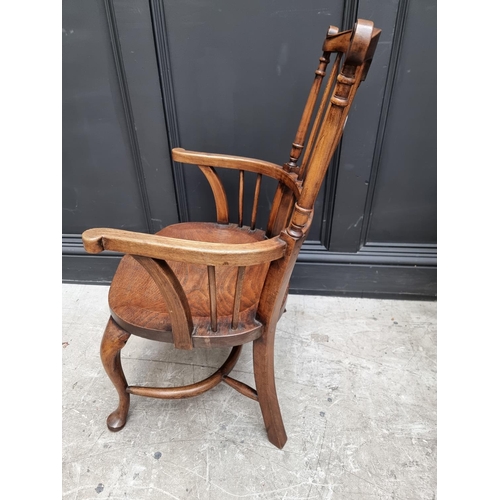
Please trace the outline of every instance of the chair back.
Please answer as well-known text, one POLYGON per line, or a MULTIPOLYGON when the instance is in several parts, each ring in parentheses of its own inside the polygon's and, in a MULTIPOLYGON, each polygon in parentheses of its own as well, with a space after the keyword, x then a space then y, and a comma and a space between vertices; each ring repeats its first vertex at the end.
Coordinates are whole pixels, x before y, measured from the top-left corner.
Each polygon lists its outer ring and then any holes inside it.
POLYGON ((374 27, 373 22, 359 19, 353 29, 341 32, 335 26, 330 26, 323 45, 323 51, 315 76, 290 153, 288 162, 284 164, 284 169, 292 174, 296 174, 296 181, 301 193, 298 198, 290 188, 282 183, 278 186, 271 210, 267 230, 267 236, 271 237, 279 234, 290 225, 290 230, 297 235, 305 229, 306 222, 312 213, 313 207, 332 157, 340 141, 352 102, 361 82, 365 79, 377 45, 381 30, 374 27), (335 53, 335 59, 328 72, 331 55, 335 53), (325 77, 327 77, 323 92, 320 93, 325 77))

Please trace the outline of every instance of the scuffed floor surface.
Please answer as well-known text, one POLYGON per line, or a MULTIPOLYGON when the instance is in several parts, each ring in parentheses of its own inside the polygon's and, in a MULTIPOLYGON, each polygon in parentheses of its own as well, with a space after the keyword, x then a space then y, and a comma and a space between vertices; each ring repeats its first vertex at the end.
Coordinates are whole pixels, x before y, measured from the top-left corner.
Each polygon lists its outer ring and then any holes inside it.
MULTIPOLYGON (((63 373, 63 498, 69 500, 98 499, 208 499, 212 500, 255 499, 405 499, 435 499, 436 483, 436 302, 422 302, 300 296, 289 296, 287 311, 279 322, 276 343, 276 384, 289 441, 281 451, 267 441, 258 404, 223 384, 196 398, 181 400, 161 400, 132 396, 128 424, 118 434, 107 431, 106 416, 117 407, 117 395, 98 358, 100 340, 108 318, 107 299, 108 286, 63 285, 63 334, 62 341, 63 373)), ((122 353, 124 370, 130 385, 187 385, 208 376, 224 360, 230 349, 177 351, 168 345, 132 336, 122 353)), ((253 386, 251 346, 246 345, 232 375, 253 386)))

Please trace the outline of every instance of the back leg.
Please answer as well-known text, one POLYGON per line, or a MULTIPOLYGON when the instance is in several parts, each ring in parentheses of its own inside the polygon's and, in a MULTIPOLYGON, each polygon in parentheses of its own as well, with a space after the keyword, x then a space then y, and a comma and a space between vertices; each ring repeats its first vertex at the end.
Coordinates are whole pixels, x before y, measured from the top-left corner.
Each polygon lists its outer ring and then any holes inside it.
POLYGON ((266 429, 269 441, 281 450, 285 444, 287 437, 282 418, 276 391, 274 371, 274 348, 275 326, 268 326, 262 336, 253 342, 253 356, 254 374, 258 398, 266 429))
POLYGON ((116 389, 119 396, 119 403, 117 409, 110 414, 107 419, 107 426, 109 430, 115 432, 121 430, 125 425, 128 413, 130 401, 130 395, 127 391, 128 385, 122 368, 120 352, 125 345, 129 338, 130 334, 118 326, 112 318, 110 318, 107 325, 102 339, 100 351, 101 359, 106 372, 116 389))

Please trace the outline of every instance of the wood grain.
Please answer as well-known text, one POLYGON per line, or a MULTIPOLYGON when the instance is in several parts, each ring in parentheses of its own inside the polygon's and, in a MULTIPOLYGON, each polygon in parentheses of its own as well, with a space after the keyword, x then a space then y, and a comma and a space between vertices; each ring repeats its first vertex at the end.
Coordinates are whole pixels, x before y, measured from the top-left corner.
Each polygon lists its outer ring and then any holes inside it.
POLYGON ((110 414, 107 419, 107 426, 110 431, 115 432, 120 430, 125 426, 129 409, 130 401, 130 397, 127 391, 128 384, 123 371, 121 361, 121 351, 126 344, 130 336, 130 333, 122 329, 110 318, 108 322, 101 342, 100 353, 102 364, 108 376, 118 392, 119 402, 117 409, 110 414))
POLYGON ((179 147, 172 150, 173 161, 197 165, 207 178, 215 198, 217 223, 191 222, 171 225, 154 235, 106 228, 89 229, 82 234, 85 249, 92 254, 106 250, 124 252, 109 291, 111 316, 100 347, 103 364, 119 395, 119 406, 108 418, 108 428, 119 431, 126 423, 130 394, 161 398, 181 398, 199 395, 223 381, 242 394, 259 402, 269 441, 280 449, 285 445, 287 437, 277 396, 274 371, 274 343, 277 323, 284 311, 291 277, 297 257, 311 227, 314 205, 333 154, 340 141, 348 114, 360 84, 365 79, 381 33, 370 21, 358 20, 353 29, 340 33, 336 27, 330 26, 322 48, 322 53, 291 149, 288 162, 281 166, 263 160, 229 155, 189 151, 179 147), (170 388, 135 386, 128 387, 120 362, 120 352, 131 334, 174 344, 179 349, 233 346, 233 350, 223 366, 207 379, 187 386, 170 388), (278 180, 275 197, 271 204, 266 233, 255 228, 262 176, 278 180), (241 345, 253 341, 253 363, 256 389, 228 376, 241 353, 241 345), (238 224, 229 224, 228 196, 215 168, 239 169, 237 201, 238 224), (257 176, 249 227, 244 226, 244 171, 255 172, 257 176), (321 89, 332 53, 336 58, 322 94, 321 89), (296 164, 304 150, 304 159, 300 167, 296 164))
POLYGON ((193 322, 190 307, 186 296, 184 290, 177 277, 167 262, 140 256, 133 256, 138 263, 147 271, 149 275, 156 285, 165 302, 171 321, 172 336, 175 347, 179 349, 189 350, 193 348, 191 337, 193 330, 193 322))
MULTIPOLYGON (((297 162, 301 154, 304 147, 305 139, 310 123, 311 119, 319 94, 323 78, 325 76, 327 67, 330 61, 330 52, 325 51, 319 59, 320 63, 315 72, 315 77, 305 105, 298 129, 293 142, 289 161, 287 164, 288 168, 292 170, 297 167, 297 162)), ((338 34, 338 27, 330 26, 328 34, 338 34)))
POLYGON ((207 266, 209 286, 208 287, 209 294, 210 312, 210 318, 211 328, 212 332, 216 332, 218 323, 217 316, 217 289, 215 273, 215 266, 207 266))
POLYGON ((255 229, 257 214, 259 197, 260 193, 262 178, 262 174, 257 174, 254 195, 251 218, 250 228, 253 230, 255 229))
POLYGON ((213 192, 216 206, 217 222, 222 224, 229 223, 229 210, 226 192, 217 173, 213 167, 199 166, 200 169, 207 179, 213 192))
POLYGON ((248 244, 242 243, 214 243, 202 241, 168 237, 159 234, 153 235, 109 228, 95 228, 85 231, 82 235, 85 250, 90 253, 98 253, 107 250, 160 259, 196 264, 219 266, 246 266, 260 264, 281 258, 285 250, 285 244, 277 237, 248 244))
MULTIPOLYGON (((244 339, 253 339, 260 334, 260 323, 255 321, 255 313, 269 263, 245 267, 245 280, 241 279, 241 285, 238 324, 236 329, 232 327, 234 316, 235 295, 238 291, 238 274, 242 274, 237 266, 215 266, 216 299, 217 303, 218 337, 213 335, 210 318, 211 306, 207 266, 173 261, 166 261, 178 280, 186 297, 193 320, 193 330, 192 341, 194 347, 209 347, 236 344, 244 339)), ((172 321, 167 304, 158 286, 145 269, 131 256, 125 256, 120 263, 110 288, 109 299, 110 306, 116 322, 136 335, 172 343, 172 321)), ((171 225, 159 232, 160 235, 183 238, 189 237, 209 242, 220 241, 225 245, 231 245, 238 241, 244 244, 262 241, 265 237, 263 231, 258 230, 252 231, 248 228, 239 228, 235 225, 225 225, 198 223, 182 223, 171 225)))
POLYGON ((298 197, 300 193, 300 187, 296 181, 296 175, 290 174, 284 170, 281 166, 265 161, 251 158, 235 156, 201 152, 188 151, 182 148, 173 148, 172 154, 175 161, 189 164, 210 166, 249 171, 262 174, 276 179, 284 184, 291 189, 294 194, 298 197))
POLYGON ((327 84, 320 103, 310 135, 308 139, 303 161, 299 171, 298 177, 299 181, 303 179, 311 153, 316 142, 317 134, 326 108, 326 104, 329 98, 338 70, 341 58, 341 54, 338 54, 336 58, 328 79, 327 84))
POLYGON ((238 327, 240 309, 242 293, 243 289, 243 281, 245 273, 245 267, 238 267, 238 271, 235 290, 234 297, 233 313, 232 318, 232 323, 231 325, 232 329, 237 329, 238 327))

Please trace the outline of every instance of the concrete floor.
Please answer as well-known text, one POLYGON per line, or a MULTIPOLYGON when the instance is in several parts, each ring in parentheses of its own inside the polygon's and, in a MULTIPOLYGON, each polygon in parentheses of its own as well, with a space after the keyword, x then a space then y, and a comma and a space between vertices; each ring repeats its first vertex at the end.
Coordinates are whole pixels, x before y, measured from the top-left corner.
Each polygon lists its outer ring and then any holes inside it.
MULTIPOLYGON (((267 441, 258 404, 223 384, 196 398, 179 401, 132 397, 128 423, 122 431, 113 434, 106 429, 106 417, 117 405, 116 393, 99 362, 99 342, 108 318, 107 299, 108 286, 63 285, 63 498, 68 499, 205 499, 216 500, 247 499, 436 499, 436 303, 424 302, 297 296, 289 296, 287 311, 279 323, 276 345, 277 388, 289 442, 280 451, 267 441)), ((130 384, 165 385, 189 384, 208 376, 224 359, 229 349, 176 351, 169 345, 132 337, 122 353, 124 370, 130 384)), ((253 386, 251 347, 246 345, 232 375, 253 386)))

